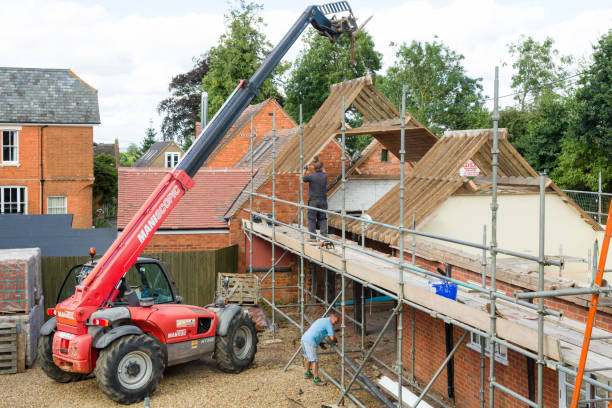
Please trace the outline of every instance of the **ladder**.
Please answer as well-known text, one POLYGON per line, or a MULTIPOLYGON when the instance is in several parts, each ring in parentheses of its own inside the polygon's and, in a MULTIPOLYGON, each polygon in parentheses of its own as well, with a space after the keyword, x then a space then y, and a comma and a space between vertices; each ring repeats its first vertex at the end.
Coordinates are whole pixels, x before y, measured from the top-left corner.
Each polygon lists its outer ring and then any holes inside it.
MULTIPOLYGON (((582 383, 592 332, 594 326, 596 313, 599 299, 599 293, 593 293, 590 304, 589 310, 581 352, 570 408, 577 408, 579 402, 582 383)), ((611 203, 598 264, 594 285, 601 286, 602 284, 604 272, 612 231, 612 203, 611 203)), ((608 408, 612 408, 612 398, 608 404, 608 408)))

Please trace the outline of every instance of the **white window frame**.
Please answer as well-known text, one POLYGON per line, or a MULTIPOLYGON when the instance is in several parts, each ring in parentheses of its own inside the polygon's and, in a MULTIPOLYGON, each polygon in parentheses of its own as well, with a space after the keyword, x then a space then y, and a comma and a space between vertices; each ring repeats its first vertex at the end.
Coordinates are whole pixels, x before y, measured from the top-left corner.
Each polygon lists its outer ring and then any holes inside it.
POLYGON ((0 127, 0 166, 19 166, 19 132, 21 129, 21 127, 0 127), (13 145, 11 145, 14 150, 14 160, 6 161, 4 159, 4 132, 14 132, 14 140, 13 145))
MULTIPOLYGON (((568 374, 557 369, 558 377, 559 403, 559 408, 565 408, 569 407, 568 402, 571 399, 574 388, 574 378, 567 379, 568 374)), ((604 396, 607 392, 599 388, 584 381, 583 380, 581 388, 581 394, 580 399, 585 399, 589 400, 596 399, 601 401, 589 403, 587 407, 598 408, 607 407, 609 402, 605 397, 598 395, 598 391, 603 391, 604 396)))
MULTIPOLYGON (((495 356, 495 360, 500 363, 507 366, 508 364, 508 351, 507 347, 498 343, 495 343, 495 349, 496 347, 495 356)), ((470 331, 470 340, 467 347, 472 349, 480 353, 481 351, 480 336, 470 331)), ((485 338, 485 355, 490 356, 490 342, 489 338, 485 338)))
MULTIPOLYGON (((0 186, 0 214, 21 214, 28 215, 28 190, 26 186, 8 185, 4 186, 0 186), (14 188, 23 189, 23 195, 22 200, 24 204, 24 213, 4 213, 4 189, 9 188, 14 188)), ((20 202, 22 201, 17 201, 20 202)))
POLYGON ((165 167, 168 168, 174 168, 178 163, 180 159, 180 152, 166 152, 165 155, 165 167), (173 160, 172 161, 172 165, 169 166, 169 159, 173 160))
POLYGON ((47 199, 47 214, 67 214, 67 197, 65 196, 48 196, 47 199), (50 201, 50 199, 56 199, 58 198, 62 198, 64 199, 64 203, 63 212, 51 212, 50 201))

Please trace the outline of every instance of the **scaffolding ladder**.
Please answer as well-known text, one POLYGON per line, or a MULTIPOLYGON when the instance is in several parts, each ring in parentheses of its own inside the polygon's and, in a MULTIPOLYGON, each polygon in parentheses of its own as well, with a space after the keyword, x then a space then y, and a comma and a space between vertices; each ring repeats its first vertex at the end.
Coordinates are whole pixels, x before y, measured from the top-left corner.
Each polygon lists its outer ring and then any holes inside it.
MULTIPOLYGON (((595 322, 595 318, 599 300, 599 292, 594 292, 591 299, 582 347, 575 382, 570 408, 577 408, 580 401, 580 394, 591 338, 592 340, 592 333, 595 322)), ((608 216, 596 274, 593 284, 598 287, 602 287, 603 278, 612 231, 612 203, 611 203, 608 216)), ((608 407, 612 408, 612 395, 611 393, 608 407)))

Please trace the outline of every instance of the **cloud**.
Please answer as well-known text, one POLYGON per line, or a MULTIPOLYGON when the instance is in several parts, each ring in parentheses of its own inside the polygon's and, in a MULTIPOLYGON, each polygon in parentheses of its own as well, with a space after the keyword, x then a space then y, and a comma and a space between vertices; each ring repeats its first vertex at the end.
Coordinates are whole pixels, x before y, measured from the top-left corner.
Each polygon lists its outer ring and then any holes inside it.
MULTIPOLYGON (((157 103, 168 95, 167 87, 172 76, 190 70, 193 58, 215 45, 223 28, 223 13, 185 13, 178 15, 165 15, 161 13, 111 13, 101 0, 99 4, 60 0, 25 0, 17 2, 3 2, 2 13, 5 18, 0 26, 2 66, 70 68, 99 92, 102 125, 94 129, 94 140, 107 143, 119 137, 122 149, 132 142, 141 141, 150 118, 157 127, 161 121, 156 111, 157 103)), ((382 1, 379 8, 354 8, 355 14, 363 20, 373 14, 373 18, 367 27, 384 57, 384 67, 393 63, 394 51, 389 46, 390 42, 430 41, 436 35, 449 46, 465 56, 464 65, 471 76, 483 78, 485 93, 492 95, 493 66, 509 60, 505 45, 518 39, 521 33, 541 39, 549 36, 556 40, 556 45, 562 53, 588 57, 592 50, 591 46, 612 24, 612 7, 573 13, 569 17, 557 16, 538 2, 510 4, 500 0, 454 0, 435 7, 428 2, 414 0, 387 7, 382 1)), ((266 9, 262 15, 267 24, 265 31, 271 43, 276 45, 302 11, 301 6, 288 2, 286 9, 266 9)), ((501 73, 501 94, 509 93, 510 69, 506 66, 501 73)), ((287 54, 286 60, 293 60, 302 46, 299 41, 287 54)))

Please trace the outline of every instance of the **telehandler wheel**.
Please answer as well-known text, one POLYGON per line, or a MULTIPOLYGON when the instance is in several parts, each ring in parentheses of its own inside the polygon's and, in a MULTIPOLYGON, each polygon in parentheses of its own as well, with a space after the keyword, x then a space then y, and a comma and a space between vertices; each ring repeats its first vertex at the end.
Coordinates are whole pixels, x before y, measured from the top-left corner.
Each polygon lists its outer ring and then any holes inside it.
POLYGON ((225 372, 238 373, 248 368, 252 365, 257 349, 257 345, 258 339, 256 333, 255 326, 251 318, 247 315, 243 313, 237 313, 231 321, 225 336, 217 336, 215 344, 215 358, 218 368, 225 372))
POLYGON ((53 333, 50 335, 42 335, 39 337, 38 350, 38 358, 42 369, 49 378, 61 383, 65 383, 82 380, 87 376, 86 374, 72 373, 61 370, 54 362, 52 356, 53 333))
POLYGON ((140 401, 154 392, 159 381, 162 377, 164 368, 164 356, 161 344, 145 334, 139 335, 127 335, 116 340, 106 348, 100 351, 94 372, 100 389, 111 399, 122 404, 130 404, 140 401))

